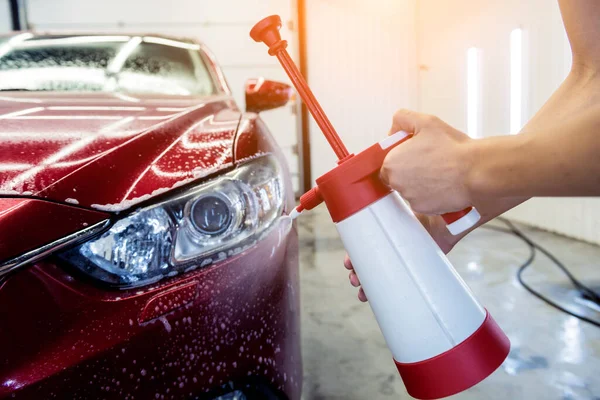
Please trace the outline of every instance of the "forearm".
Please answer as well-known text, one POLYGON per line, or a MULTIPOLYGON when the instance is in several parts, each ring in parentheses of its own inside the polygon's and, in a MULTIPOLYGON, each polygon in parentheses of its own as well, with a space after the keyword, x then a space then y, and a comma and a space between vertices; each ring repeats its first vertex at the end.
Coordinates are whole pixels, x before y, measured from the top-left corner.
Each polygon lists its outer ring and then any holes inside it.
POLYGON ((600 162, 596 159, 600 153, 600 141, 598 137, 600 130, 600 107, 595 107, 545 131, 525 133, 517 136, 492 138, 473 143, 473 167, 469 185, 475 198, 490 198, 520 196, 530 197, 539 196, 593 196, 600 195, 600 162))
MULTIPOLYGON (((518 150, 519 144, 509 143, 502 152, 507 158, 499 158, 500 150, 494 147, 494 142, 506 140, 520 142, 525 135, 532 135, 538 132, 542 134, 546 133, 558 132, 567 139, 573 133, 564 131, 556 127, 582 115, 600 104, 600 80, 594 70, 587 67, 583 68, 579 65, 575 65, 569 76, 544 105, 531 119, 522 130, 520 134, 515 136, 479 140, 476 144, 485 144, 490 155, 491 159, 486 159, 487 155, 480 157, 484 167, 473 167, 471 176, 482 172, 487 164, 492 168, 497 164, 494 160, 498 158, 502 167, 496 170, 498 177, 486 179, 487 184, 498 184, 509 170, 524 161, 535 159, 532 155, 522 150, 518 150), (514 157, 514 147, 521 153, 520 157, 514 157), (515 159, 516 164, 510 165, 506 164, 509 159, 515 159)), ((530 188, 520 193, 515 190, 505 192, 501 187, 492 187, 491 192, 499 196, 475 199, 474 204, 482 216, 481 220, 472 230, 522 203, 534 195, 529 192, 530 188)), ((451 243, 456 243, 469 232, 467 232, 459 236, 446 239, 451 243)), ((517 174, 510 178, 521 184, 525 181, 517 174)), ((538 185, 538 179, 534 179, 538 185)), ((540 167, 539 163, 536 167, 540 167)))
POLYGON ((570 74, 550 98, 528 123, 519 136, 486 139, 476 144, 476 160, 472 177, 474 190, 480 197, 519 196, 524 200, 534 196, 575 196, 598 195, 598 163, 593 163, 600 147, 600 142, 597 138, 600 128, 600 43, 597 39, 600 34, 600 26, 597 22, 600 17, 600 7, 597 0, 559 0, 562 16, 572 49, 573 64, 570 74))
MULTIPOLYGON (((468 148, 476 151, 463 153, 461 159, 473 166, 466 171, 465 185, 472 192, 471 201, 482 216, 481 221, 470 231, 520 204, 533 196, 590 195, 600 194, 600 162, 595 162, 599 149, 595 136, 600 127, 600 95, 600 43, 597 39, 600 35, 600 2, 596 0, 559 0, 562 16, 572 49, 572 68, 568 77, 517 136, 484 139, 470 143, 468 148)), ((433 218, 428 223, 442 248, 447 251, 467 233, 457 236, 450 235, 440 217, 433 218)))

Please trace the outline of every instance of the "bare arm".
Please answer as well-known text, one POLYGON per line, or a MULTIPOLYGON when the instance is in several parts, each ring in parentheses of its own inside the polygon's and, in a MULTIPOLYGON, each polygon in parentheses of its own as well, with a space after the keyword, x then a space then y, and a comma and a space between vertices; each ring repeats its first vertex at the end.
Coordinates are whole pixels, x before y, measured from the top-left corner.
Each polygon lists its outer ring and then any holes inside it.
MULTIPOLYGON (((468 203, 476 206, 483 217, 477 227, 513 208, 533 196, 600 195, 600 141, 596 138, 600 131, 600 0, 558 0, 573 55, 573 65, 568 77, 523 129, 520 135, 474 141, 462 139, 452 128, 437 120, 437 134, 423 135, 418 142, 417 137, 397 148, 396 158, 398 162, 395 168, 393 151, 388 155, 382 176, 406 198, 404 187, 416 188, 429 176, 432 185, 443 180, 443 171, 454 171, 457 164, 462 164, 465 157, 474 159, 472 168, 462 176, 453 176, 456 186, 472 186, 476 194, 468 203), (444 130, 457 141, 455 155, 448 154, 449 143, 440 153, 435 153, 444 130), (398 178, 399 187, 395 187, 394 175, 398 178), (407 166, 417 166, 412 172, 407 166), (410 175, 417 180, 410 182, 410 175), (438 169, 431 173, 433 165, 438 169)), ((446 253, 469 232, 454 237, 449 233, 442 218, 438 215, 416 214, 441 248, 446 253)), ((417 118, 415 114, 400 112, 395 115, 391 133, 403 129, 409 130, 417 118)), ((443 189, 435 193, 425 186, 419 197, 421 201, 436 197, 445 201, 448 191, 443 189)), ((358 278, 352 270, 349 278, 353 286, 360 286, 358 278)), ((367 300, 362 288, 358 294, 361 301, 367 300)), ((347 256, 343 264, 349 269, 353 268, 347 256)), ((462 209, 458 207, 454 210, 438 209, 438 213, 462 209)))
POLYGON ((475 145, 476 158, 472 185, 485 196, 522 196, 523 200, 533 196, 600 196, 600 163, 596 159, 600 149, 600 54, 600 2, 593 0, 559 0, 560 9, 572 49, 573 63, 570 73, 563 83, 523 129, 521 135, 514 137, 490 138, 475 145))
POLYGON ((502 137, 479 143, 474 143, 475 165, 471 186, 478 195, 484 197, 513 196, 600 196, 600 107, 596 106, 583 111, 578 111, 575 116, 542 131, 528 132, 513 138, 502 137))
MULTIPOLYGON (((558 0, 573 55, 573 64, 570 73, 563 83, 527 124, 520 135, 500 138, 491 138, 479 141, 482 148, 478 150, 480 165, 474 168, 473 184, 489 196, 476 204, 482 216, 479 226, 536 195, 599 195, 600 162, 595 161, 600 149, 600 141, 595 137, 600 134, 600 53, 600 0, 558 0), (580 179, 573 179, 575 175, 580 179)), ((448 233, 438 216, 419 216, 444 251, 448 251, 467 233, 454 237, 448 233)))

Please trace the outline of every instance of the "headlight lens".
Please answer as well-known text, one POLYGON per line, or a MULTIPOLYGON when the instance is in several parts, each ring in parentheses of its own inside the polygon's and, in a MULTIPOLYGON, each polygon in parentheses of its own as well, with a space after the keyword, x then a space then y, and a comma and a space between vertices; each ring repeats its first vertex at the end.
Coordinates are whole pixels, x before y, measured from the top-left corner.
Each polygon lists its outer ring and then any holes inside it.
POLYGON ((241 166, 230 172, 160 203, 137 211, 118 221, 106 232, 93 240, 60 254, 63 259, 95 278, 115 286, 130 287, 145 285, 178 273, 205 266, 233 255, 252 244, 273 225, 277 218, 281 216, 284 203, 284 192, 282 171, 276 159, 271 156, 263 156, 241 166))
POLYGON ((193 226, 199 233, 209 236, 216 236, 226 231, 230 225, 232 220, 231 211, 231 206, 228 201, 217 194, 210 194, 201 197, 193 202, 190 213, 190 219, 193 226))

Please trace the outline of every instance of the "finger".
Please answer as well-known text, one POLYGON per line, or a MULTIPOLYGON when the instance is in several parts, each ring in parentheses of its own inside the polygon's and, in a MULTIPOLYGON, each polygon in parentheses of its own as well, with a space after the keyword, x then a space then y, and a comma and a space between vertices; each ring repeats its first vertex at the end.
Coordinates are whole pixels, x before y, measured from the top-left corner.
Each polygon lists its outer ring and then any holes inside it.
POLYGON ((389 132, 390 135, 399 131, 403 131, 417 135, 423 128, 429 127, 438 123, 439 123, 439 118, 426 114, 418 113, 410 110, 402 109, 394 113, 392 126, 389 132))
POLYGON ((368 300, 364 291, 361 287, 359 290, 358 297, 358 299, 362 302, 367 302, 368 300))
POLYGON ((346 269, 353 270, 353 266, 350 259, 349 258, 347 254, 346 254, 343 262, 346 269))
POLYGON ((428 229, 429 227, 429 216, 416 212, 414 212, 415 217, 419 220, 424 227, 428 229))
POLYGON ((382 182, 403 194, 402 191, 405 187, 398 187, 399 182, 405 183, 405 180, 408 179, 405 172, 406 170, 401 163, 407 158, 406 156, 407 152, 410 153, 410 143, 399 146, 391 150, 385 157, 380 170, 380 178, 382 182))
POLYGON ((352 286, 357 287, 361 286, 360 285, 360 281, 358 277, 354 271, 351 271, 349 275, 349 279, 352 286))

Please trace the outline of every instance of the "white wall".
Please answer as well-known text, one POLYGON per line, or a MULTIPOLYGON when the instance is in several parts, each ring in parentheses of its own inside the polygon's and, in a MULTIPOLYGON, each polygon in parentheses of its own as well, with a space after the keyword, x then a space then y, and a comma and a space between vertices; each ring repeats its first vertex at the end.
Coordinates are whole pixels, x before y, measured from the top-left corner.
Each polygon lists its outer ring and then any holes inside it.
MULTIPOLYGON (((391 120, 394 110, 403 107, 415 107, 416 91, 414 54, 415 50, 415 0, 306 0, 308 77, 310 85, 350 152, 358 152, 385 137, 391 125, 391 120)), ((312 158, 312 176, 313 180, 335 166, 336 157, 311 117, 310 133, 312 158)))
MULTIPOLYGON (((496 1, 460 0, 419 0, 417 9, 419 77, 419 110, 436 115, 462 130, 466 130, 466 50, 472 46, 480 48, 482 77, 481 88, 481 130, 484 136, 509 133, 510 79, 510 32, 517 27, 523 28, 525 41, 524 64, 526 78, 524 89, 524 120, 528 119, 539 109, 568 73, 571 61, 568 43, 556 1, 540 0, 519 1, 515 0, 496 1)), ((506 214, 509 218, 535 226, 584 240, 600 243, 600 199, 561 198, 532 199, 506 214)))
MULTIPOLYGON (((291 46, 290 51, 294 55, 295 35, 288 27, 288 22, 295 16, 292 0, 179 0, 168 2, 161 0, 28 0, 28 16, 33 28, 39 31, 51 30, 100 31, 148 32, 195 37, 202 41, 214 52, 224 71, 238 104, 244 106, 243 84, 248 78, 262 76, 271 79, 288 82, 287 77, 274 57, 268 55, 266 46, 252 41, 248 34, 253 25, 265 16, 278 13, 284 22, 281 35, 289 39, 291 46)), ((262 115, 287 157, 291 171, 296 177, 293 182, 298 186, 299 163, 295 150, 297 137, 295 105, 291 104, 283 108, 266 112, 262 115)))
POLYGON ((507 0, 500 2, 482 2, 475 0, 419 0, 418 29, 420 75, 420 96, 419 107, 422 111, 435 114, 462 130, 466 130, 466 52, 469 47, 478 47, 481 52, 482 84, 482 132, 487 136, 509 132, 510 54, 509 40, 511 31, 519 27, 524 30, 528 47, 525 66, 529 72, 525 90, 528 95, 524 104, 525 119, 534 114, 565 77, 569 69, 568 46, 556 0, 529 0, 524 2, 516 0, 507 0))
POLYGON ((0 0, 0 35, 4 33, 8 32, 12 30, 12 24, 10 15, 9 0, 0 0))

